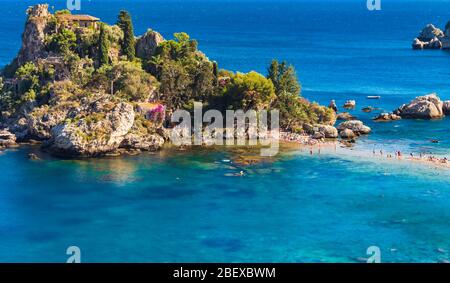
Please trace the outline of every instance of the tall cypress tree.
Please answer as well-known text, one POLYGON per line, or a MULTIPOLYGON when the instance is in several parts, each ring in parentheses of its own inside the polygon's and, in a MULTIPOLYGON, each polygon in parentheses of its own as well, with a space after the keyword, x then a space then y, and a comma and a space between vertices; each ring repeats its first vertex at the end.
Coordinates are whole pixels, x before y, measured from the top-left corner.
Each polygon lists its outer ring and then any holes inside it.
POLYGON ((126 56, 128 60, 133 60, 135 57, 135 40, 134 35, 133 26, 130 14, 126 11, 123 10, 119 13, 117 25, 121 28, 124 34, 124 38, 123 38, 121 46, 122 50, 122 54, 126 56))
POLYGON ((100 27, 99 43, 99 65, 100 67, 104 65, 109 63, 109 44, 105 30, 105 25, 103 22, 100 27))

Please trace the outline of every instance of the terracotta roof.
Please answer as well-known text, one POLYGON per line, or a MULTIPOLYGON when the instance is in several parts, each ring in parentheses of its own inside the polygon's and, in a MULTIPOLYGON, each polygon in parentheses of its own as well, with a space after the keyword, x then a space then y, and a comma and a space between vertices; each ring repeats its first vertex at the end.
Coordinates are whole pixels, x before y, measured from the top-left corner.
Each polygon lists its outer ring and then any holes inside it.
POLYGON ((162 104, 158 103, 155 103, 145 102, 143 103, 138 103, 137 106, 139 107, 143 110, 151 110, 159 106, 160 105, 162 104))
POLYGON ((57 15, 58 18, 60 18, 71 21, 98 21, 101 19, 88 15, 76 15, 64 14, 60 14, 62 15, 57 15))

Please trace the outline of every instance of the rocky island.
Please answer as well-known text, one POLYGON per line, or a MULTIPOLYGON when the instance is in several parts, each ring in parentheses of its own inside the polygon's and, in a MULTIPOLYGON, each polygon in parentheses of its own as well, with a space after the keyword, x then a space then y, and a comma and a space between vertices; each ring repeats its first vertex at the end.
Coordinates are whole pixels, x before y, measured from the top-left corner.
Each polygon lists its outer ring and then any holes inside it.
POLYGON ((445 28, 445 32, 431 24, 426 25, 419 34, 417 38, 413 39, 412 48, 416 50, 427 49, 450 49, 450 22, 448 22, 445 28))
MULTIPOLYGON (((109 25, 90 15, 72 15, 67 9, 50 13, 46 4, 29 7, 22 39, 22 45, 16 58, 2 70, 0 85, 0 146, 5 147, 29 141, 42 143, 42 148, 56 155, 75 157, 90 157, 128 152, 151 151, 157 150, 166 142, 173 124, 170 120, 171 113, 178 108, 192 111, 194 102, 203 102, 204 107, 224 111, 228 109, 280 109, 280 127, 284 133, 306 136, 310 139, 338 138, 338 130, 333 127, 337 115, 332 109, 312 103, 301 97, 301 88, 293 66, 273 60, 266 77, 256 72, 240 73, 219 69, 217 62, 212 61, 198 49, 198 43, 185 33, 175 33, 174 39, 166 40, 157 31, 149 30, 139 38, 134 35, 131 17, 127 11, 120 11, 116 25, 109 25)), ((354 121, 349 121, 339 127, 339 132, 355 131, 355 135, 367 133, 371 130, 354 121)))

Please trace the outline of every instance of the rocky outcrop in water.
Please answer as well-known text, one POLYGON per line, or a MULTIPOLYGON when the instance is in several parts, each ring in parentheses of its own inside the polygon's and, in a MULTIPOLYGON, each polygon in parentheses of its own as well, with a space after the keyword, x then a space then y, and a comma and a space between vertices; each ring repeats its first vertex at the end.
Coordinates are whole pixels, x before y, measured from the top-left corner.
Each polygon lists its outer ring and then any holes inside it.
POLYGON ((443 45, 442 44, 441 40, 443 39, 445 35, 444 35, 443 31, 431 24, 428 24, 420 33, 418 37, 413 40, 412 47, 414 49, 441 49, 443 45))
POLYGON ((374 118, 373 120, 378 122, 389 121, 400 120, 401 118, 401 117, 393 113, 381 113, 381 114, 374 118))
POLYGON ((0 148, 4 147, 8 147, 16 145, 16 136, 7 130, 0 130, 0 148))
POLYGON ((437 95, 433 93, 428 95, 422 96, 417 97, 409 103, 401 106, 396 110, 395 109, 394 114, 401 116, 402 118, 419 119, 436 119, 444 117, 444 104, 437 95))
POLYGON ((355 120, 356 118, 354 116, 347 112, 342 112, 338 114, 337 115, 337 120, 346 120, 344 121, 351 120, 355 120))

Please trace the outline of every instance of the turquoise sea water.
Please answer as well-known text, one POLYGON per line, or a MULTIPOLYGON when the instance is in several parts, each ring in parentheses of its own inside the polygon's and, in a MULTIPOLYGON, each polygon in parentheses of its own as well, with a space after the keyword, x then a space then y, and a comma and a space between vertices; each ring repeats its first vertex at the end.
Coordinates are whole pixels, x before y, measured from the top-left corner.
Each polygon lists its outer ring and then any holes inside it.
MULTIPOLYGON (((67 246, 80 246, 84 262, 193 262, 354 262, 366 256, 367 246, 380 246, 384 262, 434 262, 448 259, 450 248, 450 171, 404 162, 391 162, 330 152, 310 156, 301 152, 286 152, 272 159, 250 166, 239 166, 239 151, 226 149, 180 152, 169 150, 140 156, 91 160, 60 160, 44 155, 41 161, 28 161, 27 154, 37 148, 21 148, 0 153, 0 262, 65 262, 67 246), (244 177, 226 177, 241 170, 247 172, 244 177)), ((357 99, 357 109, 352 113, 372 127, 374 133, 358 141, 358 148, 428 152, 441 155, 450 155, 449 118, 436 121, 399 121, 391 123, 372 123, 371 117, 384 110, 391 110, 418 95, 436 91, 443 99, 450 99, 450 53, 443 51, 411 51, 410 42, 424 25, 431 22, 441 27, 450 19, 450 1, 383 1, 382 11, 368 12, 363 1, 255 1, 213 1, 199 0, 177 1, 118 1, 92 0, 82 2, 82 12, 93 14, 112 24, 120 8, 131 10, 137 33, 143 33, 148 26, 159 31, 166 37, 177 31, 185 31, 200 41, 200 47, 210 58, 218 61, 221 67, 234 70, 263 72, 273 57, 294 63, 303 86, 303 96, 325 104, 335 98, 340 105, 347 99, 357 99), (373 113, 364 113, 359 109, 369 105, 380 108, 373 113), (365 100, 366 95, 382 95, 378 101, 365 100), (438 144, 431 143, 430 139, 441 140, 438 144)), ((9 27, 0 30, 0 64, 5 65, 19 50, 26 6, 40 2, 3 0, 4 16, 0 18, 0 26, 9 27)), ((62 9, 62 1, 47 1, 62 9)))

